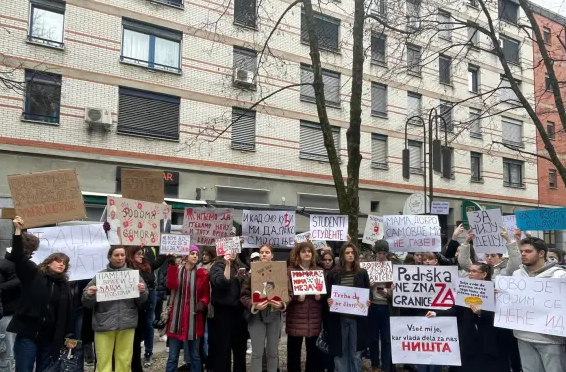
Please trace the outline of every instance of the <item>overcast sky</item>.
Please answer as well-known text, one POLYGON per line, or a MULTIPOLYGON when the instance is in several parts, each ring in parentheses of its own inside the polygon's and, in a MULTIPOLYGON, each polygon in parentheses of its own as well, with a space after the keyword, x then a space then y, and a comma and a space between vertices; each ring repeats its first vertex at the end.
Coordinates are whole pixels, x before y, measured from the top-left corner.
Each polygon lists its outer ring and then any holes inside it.
POLYGON ((566 17, 566 0, 530 0, 534 3, 561 15, 565 17, 566 17))

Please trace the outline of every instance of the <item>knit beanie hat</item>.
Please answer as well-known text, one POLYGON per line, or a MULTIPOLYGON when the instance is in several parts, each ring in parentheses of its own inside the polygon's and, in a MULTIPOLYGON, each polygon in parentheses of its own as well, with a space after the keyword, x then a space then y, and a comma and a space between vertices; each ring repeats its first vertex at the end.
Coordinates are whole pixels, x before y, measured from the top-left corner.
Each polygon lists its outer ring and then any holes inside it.
POLYGON ((380 252, 384 252, 388 253, 389 251, 389 245, 387 241, 387 240, 382 239, 377 241, 376 241, 374 245, 374 250, 376 253, 380 252))

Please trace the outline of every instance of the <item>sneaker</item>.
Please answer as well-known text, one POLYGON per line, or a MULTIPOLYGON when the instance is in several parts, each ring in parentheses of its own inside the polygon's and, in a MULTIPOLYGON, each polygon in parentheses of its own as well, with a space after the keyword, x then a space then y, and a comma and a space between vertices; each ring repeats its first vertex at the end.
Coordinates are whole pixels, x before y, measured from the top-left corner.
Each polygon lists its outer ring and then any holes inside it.
POLYGON ((159 340, 159 341, 164 342, 168 341, 167 340, 167 335, 164 335, 160 337, 159 340))
POLYGON ((166 346, 165 350, 168 354, 169 352, 169 348, 170 347, 166 346))
POLYGON ((146 367, 150 367, 152 364, 152 355, 146 355, 144 358, 144 366, 146 367))

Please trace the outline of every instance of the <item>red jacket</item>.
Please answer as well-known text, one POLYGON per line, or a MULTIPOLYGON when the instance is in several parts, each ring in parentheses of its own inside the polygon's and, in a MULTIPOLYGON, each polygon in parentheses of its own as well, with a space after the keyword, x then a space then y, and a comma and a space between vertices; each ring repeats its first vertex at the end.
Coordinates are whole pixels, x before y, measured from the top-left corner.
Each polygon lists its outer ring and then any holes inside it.
MULTIPOLYGON (((169 319, 167 327, 167 336, 184 341, 188 339, 189 317, 191 314, 195 317, 196 335, 197 339, 204 336, 204 322, 203 313, 194 309, 190 309, 190 303, 187 297, 182 310, 182 322, 180 332, 176 333, 169 332, 173 315, 173 306, 175 297, 178 293, 180 283, 178 279, 179 273, 179 267, 171 264, 168 268, 166 280, 166 287, 172 291, 171 296, 171 308, 169 311, 169 319)), ((202 310, 206 309, 210 301, 210 289, 209 276, 206 270, 199 268, 196 272, 196 304, 203 303, 202 310)), ((188 285, 188 281, 183 285, 188 285)))

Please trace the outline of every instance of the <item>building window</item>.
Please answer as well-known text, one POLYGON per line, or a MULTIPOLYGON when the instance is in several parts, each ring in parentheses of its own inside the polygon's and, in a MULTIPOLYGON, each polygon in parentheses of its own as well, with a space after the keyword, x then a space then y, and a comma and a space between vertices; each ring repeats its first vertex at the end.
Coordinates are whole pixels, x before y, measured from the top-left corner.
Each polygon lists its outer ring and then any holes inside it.
POLYGON ((474 47, 479 47, 479 38, 480 32, 478 31, 478 27, 476 24, 470 23, 467 29, 468 35, 468 40, 471 46, 474 47))
POLYGON ((439 11, 438 15, 439 31, 439 38, 448 41, 452 40, 451 39, 451 31, 452 27, 451 20, 451 14, 447 12, 440 10, 439 11))
POLYGON ((180 98, 146 91, 136 90, 128 88, 120 87, 119 91, 118 114, 118 122, 117 129, 118 133, 171 140, 179 140, 180 98))
POLYGON ((519 8, 518 2, 511 0, 499 0, 499 19, 515 24, 518 22, 518 18, 519 8))
POLYGON ((25 120, 39 121, 49 123, 59 123, 59 118, 61 95, 61 75, 52 74, 31 70, 25 70, 26 92, 23 116, 25 120))
POLYGON ((410 119, 413 117, 420 117, 422 112, 422 95, 412 92, 407 92, 407 119, 409 119, 409 123, 413 125, 417 125, 422 126, 422 121, 417 119, 410 119))
POLYGON ((477 93, 479 92, 479 67, 473 65, 469 65, 468 70, 468 88, 470 92, 477 93))
POLYGON ((549 170, 549 187, 554 189, 557 188, 557 171, 555 170, 549 170))
MULTIPOLYGON (((300 126, 300 149, 299 158, 304 159, 322 161, 328 161, 328 156, 323 137, 321 125, 313 122, 301 121, 300 126)), ((331 126, 332 134, 335 147, 339 157, 340 141, 340 128, 335 126, 331 126)))
POLYGON ((251 151, 255 150, 256 117, 256 113, 255 111, 242 108, 233 107, 232 110, 231 139, 231 148, 236 150, 251 151))
POLYGON ((519 64, 519 41, 506 37, 500 36, 504 57, 509 63, 519 64))
POLYGON ((408 147, 410 155, 410 172, 414 174, 423 174, 422 161, 422 142, 410 140, 408 142, 408 147))
POLYGON ((407 20, 407 30, 412 31, 417 30, 419 27, 420 8, 421 2, 420 0, 407 0, 406 3, 407 8, 406 12, 407 20))
MULTIPOLYGON (((520 104, 518 97, 515 93, 511 86, 510 82, 505 76, 501 76, 500 88, 501 90, 500 97, 502 102, 510 103, 511 104, 516 105, 520 104)), ((515 81, 520 91, 522 85, 520 80, 515 81)))
POLYGON ((421 48, 411 44, 407 44, 407 57, 408 73, 414 75, 421 76, 421 48))
POLYGON ((387 36, 383 34, 372 33, 371 42, 371 62, 384 65, 386 64, 386 52, 387 36))
POLYGON ((388 149, 388 137, 384 135, 378 134, 372 134, 372 140, 371 145, 372 147, 371 168, 387 169, 388 167, 387 161, 388 149))
POLYGON ((481 123, 481 111, 477 109, 471 108, 469 110, 469 125, 470 137, 477 138, 482 138, 481 123))
POLYGON ((176 72, 181 72, 180 62, 181 58, 180 49, 182 37, 182 33, 178 31, 166 29, 143 23, 127 19, 123 19, 123 36, 122 43, 121 60, 127 62, 154 69, 176 72))
MULTIPOLYGON (((451 171, 450 174, 450 178, 453 179, 455 178, 454 156, 454 148, 450 147, 448 147, 448 150, 450 154, 450 167, 451 171)), ((443 163, 444 158, 445 157, 441 156, 441 169, 445 168, 444 167, 442 163, 443 163)), ((446 149, 446 147, 444 146, 442 146, 442 151, 443 153, 446 149)), ((445 178, 443 172, 441 172, 441 177, 444 178, 445 178)))
POLYGON ((553 122, 547 122, 547 133, 548 137, 550 140, 554 140, 555 138, 555 126, 553 122))
POLYGON ((523 146, 522 136, 523 132, 522 122, 517 120, 505 117, 502 117, 502 143, 512 146, 521 147, 523 146))
POLYGON ((257 68, 257 51, 234 46, 233 51, 233 58, 234 78, 233 82, 235 86, 242 87, 255 87, 256 82, 255 79, 255 75, 257 68))
POLYGON ((482 180, 482 154, 480 153, 472 152, 470 153, 471 157, 471 180, 477 182, 481 182, 482 180))
POLYGON ((28 36, 28 40, 54 47, 63 48, 65 2, 46 0, 31 0, 31 6, 28 36))
POLYGON ((450 85, 451 83, 451 58, 447 56, 443 55, 439 55, 439 79, 440 83, 450 85))
POLYGON ((543 37, 544 43, 550 45, 551 43, 551 31, 548 27, 544 27, 543 30, 543 37))
POLYGON ((234 23, 238 25, 247 27, 255 29, 257 26, 257 8, 255 0, 234 0, 234 23))
POLYGON ((370 7, 371 12, 380 18, 384 20, 388 19, 387 18, 387 1, 389 0, 372 0, 371 3, 371 9, 370 7))
POLYGON ((477 8, 478 7, 477 0, 467 0, 467 4, 470 6, 477 8))
POLYGON ((388 86, 372 82, 371 87, 371 114, 377 116, 383 117, 387 118, 387 87, 388 86))
POLYGON ((370 211, 373 212, 378 212, 379 210, 379 201, 370 201, 370 211))
POLYGON ((552 91, 552 84, 549 76, 547 72, 545 75, 545 87, 546 91, 552 91))
MULTIPOLYGON (((341 103, 340 96, 340 74, 335 72, 323 69, 322 72, 322 77, 324 85, 324 90, 326 102, 327 105, 335 107, 340 107, 341 103)), ((303 85, 300 90, 300 99, 304 101, 316 103, 314 87, 311 85, 303 85)), ((301 64, 301 83, 312 83, 314 78, 314 74, 311 66, 303 64, 301 64)))
POLYGON ((441 130, 449 132, 453 132, 454 126, 454 124, 452 118, 452 105, 450 102, 444 101, 440 101, 439 110, 439 112, 440 116, 445 120, 439 120, 439 123, 441 130))
POLYGON ((503 172, 504 186, 511 187, 523 187, 523 162, 515 160, 503 158, 503 172))
POLYGON ((555 248, 556 246, 556 231, 552 230, 548 231, 544 231, 543 234, 543 239, 549 248, 555 248))
MULTIPOLYGON (((318 38, 319 46, 322 49, 333 51, 339 51, 339 38, 340 20, 316 12, 314 15, 315 30, 318 38)), ((309 43, 309 39, 306 16, 304 12, 302 12, 301 21, 301 42, 308 44, 309 43)))

